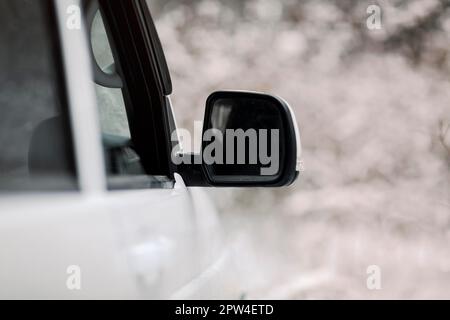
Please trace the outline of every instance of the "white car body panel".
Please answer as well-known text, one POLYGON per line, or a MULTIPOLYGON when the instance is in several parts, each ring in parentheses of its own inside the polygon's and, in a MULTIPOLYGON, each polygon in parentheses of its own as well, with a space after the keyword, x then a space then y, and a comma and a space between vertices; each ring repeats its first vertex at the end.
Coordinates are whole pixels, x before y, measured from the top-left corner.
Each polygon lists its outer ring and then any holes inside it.
POLYGON ((96 199, 74 194, 61 196, 56 194, 41 196, 0 197, 0 241, 3 245, 0 251, 0 299, 31 299, 126 298, 138 298, 138 292, 133 283, 125 256, 121 254, 117 237, 106 202, 101 199, 96 199), (69 290, 66 283, 69 278, 67 271, 70 266, 77 266, 81 268, 81 290, 69 290))
POLYGON ((52 193, 35 195, 4 195, 0 197, 0 298, 77 299, 100 299, 181 298, 186 299, 202 297, 238 298, 234 293, 229 295, 222 288, 226 271, 230 271, 228 256, 222 242, 219 219, 216 211, 201 190, 188 190, 179 175, 174 189, 157 189, 108 192, 106 188, 106 179, 96 101, 92 78, 85 30, 71 30, 66 27, 67 7, 80 5, 79 0, 56 0, 56 4, 63 49, 64 62, 80 189, 79 193, 61 194, 52 193), (67 272, 69 266, 79 266, 81 271, 81 290, 70 290, 66 284, 70 276, 67 272))

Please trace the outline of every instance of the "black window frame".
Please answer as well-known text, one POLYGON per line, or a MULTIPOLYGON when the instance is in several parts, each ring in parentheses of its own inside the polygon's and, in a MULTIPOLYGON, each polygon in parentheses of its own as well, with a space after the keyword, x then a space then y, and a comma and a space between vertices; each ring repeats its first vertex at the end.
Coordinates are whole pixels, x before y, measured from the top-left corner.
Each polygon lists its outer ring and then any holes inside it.
POLYGON ((161 79, 161 68, 165 68, 157 58, 152 42, 148 27, 148 9, 145 3, 139 0, 99 0, 100 9, 105 23, 110 31, 111 43, 114 55, 117 56, 116 69, 123 79, 124 87, 122 88, 133 145, 140 158, 145 171, 149 178, 156 177, 150 181, 137 177, 122 177, 118 185, 109 185, 109 189, 121 189, 174 188, 174 174, 175 170, 170 160, 171 150, 169 116, 167 112, 166 95, 167 89, 161 79))

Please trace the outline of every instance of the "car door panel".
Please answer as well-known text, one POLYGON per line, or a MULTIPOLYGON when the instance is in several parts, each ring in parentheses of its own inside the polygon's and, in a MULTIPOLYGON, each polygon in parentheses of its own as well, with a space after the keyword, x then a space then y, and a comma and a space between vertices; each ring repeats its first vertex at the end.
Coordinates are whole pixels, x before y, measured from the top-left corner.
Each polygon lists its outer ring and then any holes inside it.
POLYGON ((0 299, 97 299, 138 298, 138 291, 130 275, 126 258, 120 254, 119 243, 106 202, 100 198, 92 198, 79 195, 65 195, 50 194, 43 196, 21 196, 1 197, 0 202, 0 241, 1 245, 0 256, 1 265, 0 280, 0 299), (69 267, 80 267, 80 288, 74 288, 68 285, 71 275, 69 267))
POLYGON ((121 191, 111 192, 108 196, 108 203, 111 209, 116 229, 121 240, 121 247, 128 260, 131 271, 137 283, 143 298, 166 298, 180 287, 191 280, 199 271, 197 243, 196 238, 197 230, 195 224, 195 215, 190 198, 183 183, 180 179, 175 185, 175 189, 161 189, 130 191, 121 191))

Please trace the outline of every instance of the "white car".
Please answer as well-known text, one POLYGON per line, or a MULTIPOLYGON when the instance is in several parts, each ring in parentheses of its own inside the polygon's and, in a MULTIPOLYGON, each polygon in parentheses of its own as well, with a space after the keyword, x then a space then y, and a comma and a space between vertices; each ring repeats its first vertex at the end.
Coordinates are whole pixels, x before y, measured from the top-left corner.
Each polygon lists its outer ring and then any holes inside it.
MULTIPOLYGON (((280 187, 292 184, 298 176, 297 160, 300 149, 300 139, 294 116, 284 100, 268 95, 249 92, 215 92, 206 103, 205 132, 201 155, 184 154, 179 144, 170 97, 172 86, 163 51, 145 0, 87 0, 0 0, 0 298, 13 299, 33 298, 42 299, 148 299, 239 298, 242 293, 233 270, 233 261, 223 241, 220 221, 214 207, 202 192, 202 187, 280 187), (242 145, 237 144, 220 156, 217 149, 210 153, 212 140, 206 132, 221 133, 240 129, 245 133, 242 145), (257 146, 258 156, 264 150, 266 157, 253 158, 250 128, 258 134, 257 146), (277 133, 270 137, 271 145, 267 137, 268 131, 277 133)), ((236 139, 224 135, 222 145, 236 139)))

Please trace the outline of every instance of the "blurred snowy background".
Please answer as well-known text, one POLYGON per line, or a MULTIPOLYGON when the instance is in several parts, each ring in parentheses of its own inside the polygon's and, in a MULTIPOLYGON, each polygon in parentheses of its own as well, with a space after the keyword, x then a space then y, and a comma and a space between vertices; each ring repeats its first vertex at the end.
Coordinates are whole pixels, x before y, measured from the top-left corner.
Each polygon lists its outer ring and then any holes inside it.
POLYGON ((210 190, 231 232, 227 235, 239 253, 237 263, 242 267, 248 298, 290 298, 294 299, 325 298, 450 298, 450 2, 434 0, 361 1, 351 0, 319 1, 271 0, 148 0, 166 52, 174 83, 173 101, 180 126, 193 130, 193 120, 202 120, 206 97, 214 91, 221 89, 258 90, 282 96, 293 106, 302 134, 304 171, 294 187, 277 190, 210 190), (369 30, 366 26, 368 5, 378 5, 382 11, 381 30, 369 30), (381 290, 369 290, 366 285, 367 267, 377 265, 381 270, 381 290))

